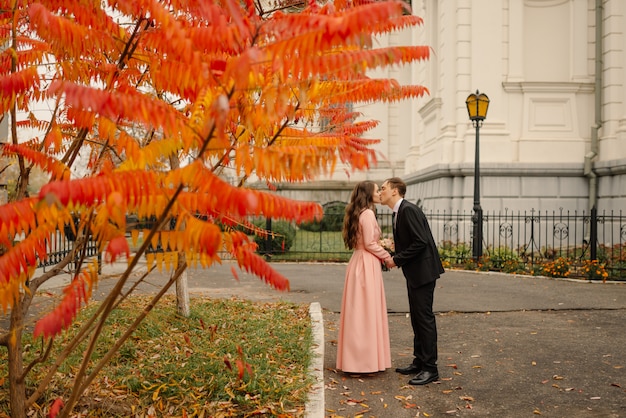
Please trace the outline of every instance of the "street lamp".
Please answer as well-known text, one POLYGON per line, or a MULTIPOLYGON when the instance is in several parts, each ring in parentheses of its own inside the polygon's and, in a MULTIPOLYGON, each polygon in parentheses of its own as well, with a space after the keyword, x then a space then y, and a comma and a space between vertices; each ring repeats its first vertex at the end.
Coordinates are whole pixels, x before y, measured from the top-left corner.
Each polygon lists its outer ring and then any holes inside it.
POLYGON ((486 117, 489 104, 489 98, 484 93, 480 93, 477 89, 476 93, 469 94, 466 100, 466 104, 470 120, 471 120, 476 131, 475 142, 475 157, 474 180, 474 198, 473 207, 474 215, 472 216, 473 228, 473 257, 476 262, 482 257, 482 251, 483 231, 482 227, 483 219, 483 214, 480 202, 480 179, 479 156, 479 131, 483 121, 486 117))

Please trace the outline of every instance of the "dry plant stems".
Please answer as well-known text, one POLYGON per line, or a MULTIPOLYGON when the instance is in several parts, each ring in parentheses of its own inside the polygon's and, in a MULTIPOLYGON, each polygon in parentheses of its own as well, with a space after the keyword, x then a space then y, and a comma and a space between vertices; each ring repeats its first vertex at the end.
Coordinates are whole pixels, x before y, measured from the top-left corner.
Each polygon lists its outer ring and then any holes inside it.
MULTIPOLYGON (((180 186, 169 201, 160 218, 155 224, 118 281, 105 300, 99 307, 97 311, 81 328, 74 338, 68 343, 44 378, 40 380, 38 386, 24 404, 26 409, 30 408, 44 392, 58 369, 73 351, 91 332, 96 321, 100 318, 96 329, 92 336, 90 345, 84 356, 83 366, 75 378, 75 389, 61 412, 62 417, 65 411, 72 411, 70 405, 74 404, 89 384, 78 385, 89 362, 104 323, 109 316, 111 311, 116 308, 149 273, 149 271, 125 294, 121 293, 123 288, 141 256, 145 253, 153 236, 165 223, 170 209, 178 195, 183 190, 180 186)), ((165 286, 166 288, 160 292, 157 301, 177 279, 188 266, 184 263, 165 286)), ((74 260, 74 250, 64 258, 65 264, 61 263, 50 272, 57 271, 74 260)), ((32 369, 33 364, 30 364, 22 374, 22 382, 28 371, 32 369)), ((92 371, 91 376, 87 378, 90 383, 98 371, 92 371)), ((86 242, 86 236, 78 237, 86 242)), ((45 281, 39 280, 37 287, 45 281)), ((101 369, 103 365, 98 365, 97 370, 101 369)), ((55 339, 51 338, 50 346, 55 339)), ((36 359, 38 363, 43 359, 36 359)), ((49 347, 46 352, 50 352, 49 347)), ((120 344, 115 350, 119 349, 120 344)))
MULTIPOLYGON (((96 363, 90 372, 86 375, 86 368, 89 363, 90 357, 94 350, 96 345, 96 332, 89 346, 89 357, 85 355, 79 374, 75 379, 75 384, 71 395, 62 411, 60 412, 59 417, 68 417, 79 397, 88 387, 102 369, 111 359, 137 328, 158 302, 185 270, 187 266, 187 263, 182 263, 168 281, 152 299, 142 312, 103 357, 96 363), (78 378, 85 376, 82 381, 78 378)), ((99 335, 104 325, 104 317, 102 317, 98 326, 97 335, 99 335)))
POLYGON ((156 231, 162 228, 178 195, 182 192, 183 186, 179 185, 167 204, 158 220, 155 224, 124 272, 103 303, 102 314, 86 351, 79 371, 75 377, 72 393, 59 414, 58 418, 64 418, 68 417, 79 397, 86 389, 98 373, 128 338, 155 305, 187 267, 187 263, 181 263, 170 279, 155 296, 152 301, 118 341, 112 346, 107 355, 95 365, 93 370, 86 376, 86 370, 106 320, 114 308, 118 295, 122 294, 122 290, 130 275, 136 266, 140 257, 144 254, 156 231))
MULTIPOLYGON (((24 388, 26 374, 30 371, 35 364, 30 364, 25 368, 23 367, 21 333, 6 332, 5 338, 0 339, 1 344, 7 346, 9 370, 9 376, 17 376, 15 383, 10 389, 11 404, 18 408, 25 409, 33 404, 18 395, 24 388), (8 343, 8 340, 12 335, 16 341, 15 345, 8 343)), ((29 309, 36 291, 40 285, 63 270, 70 262, 74 261, 76 253, 75 249, 68 254, 52 269, 38 278, 31 281, 30 286, 31 291, 26 293, 20 298, 16 300, 16 304, 11 312, 9 330, 21 330, 24 325, 24 318, 29 309)), ((44 354, 40 358, 35 360, 35 362, 44 361, 47 355, 49 355, 52 342, 51 340, 44 354)), ((78 242, 86 243, 86 237, 78 237, 78 242)), ((34 391, 32 398, 34 397, 38 390, 34 391)))
MULTIPOLYGON (((105 308, 105 304, 101 304, 96 311, 80 328, 72 339, 64 345, 64 349, 58 354, 55 362, 49 369, 48 373, 40 380, 37 388, 25 403, 29 409, 45 391, 48 385, 60 367, 79 345, 83 341, 87 338, 95 325, 97 319, 101 317, 105 308)), ((51 338, 43 355, 35 359, 28 365, 23 374, 24 379, 29 371, 38 363, 43 363, 48 357, 54 344, 54 338, 51 338)), ((154 267, 142 275, 142 276, 130 289, 119 298, 113 308, 116 309, 132 292, 155 268, 154 267)))

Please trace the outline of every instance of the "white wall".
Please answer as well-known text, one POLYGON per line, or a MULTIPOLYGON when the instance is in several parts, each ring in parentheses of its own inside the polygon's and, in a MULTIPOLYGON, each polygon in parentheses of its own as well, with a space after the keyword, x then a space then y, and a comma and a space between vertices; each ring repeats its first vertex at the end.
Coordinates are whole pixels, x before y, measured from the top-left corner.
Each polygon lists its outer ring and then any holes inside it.
MULTIPOLYGON (((435 50, 434 59, 427 68, 437 73, 418 73, 415 82, 433 86, 431 97, 420 102, 417 115, 417 135, 407 153, 404 177, 409 184, 408 197, 430 209, 472 211, 476 131, 468 119, 464 103, 466 96, 477 89, 487 94, 491 101, 487 117, 480 131, 480 173, 481 204, 484 210, 521 209, 556 209, 589 210, 589 181, 583 174, 584 159, 591 146, 591 129, 594 124, 595 76, 595 1, 569 0, 414 0, 414 8, 430 19, 426 21, 428 39, 435 50)), ((599 154, 594 161, 595 172, 598 176, 598 208, 603 209, 626 208, 625 154, 626 150, 626 90, 624 86, 626 64, 624 2, 619 0, 604 0, 603 39, 602 126, 599 133, 599 154)))

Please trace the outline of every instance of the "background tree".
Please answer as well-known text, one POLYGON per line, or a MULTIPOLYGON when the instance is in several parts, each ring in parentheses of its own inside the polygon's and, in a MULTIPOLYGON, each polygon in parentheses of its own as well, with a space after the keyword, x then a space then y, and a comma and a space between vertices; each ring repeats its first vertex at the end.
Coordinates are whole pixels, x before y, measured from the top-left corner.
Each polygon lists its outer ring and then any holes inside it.
MULTIPOLYGON (((64 0, 1 0, 0 5, 0 113, 10 116, 9 140, 2 147, 2 155, 15 159, 19 172, 12 201, 0 207, 0 301, 5 315, 10 315, 10 328, 0 339, 8 354, 12 416, 21 418, 43 393, 59 365, 85 338, 89 343, 71 394, 54 408, 67 417, 83 392, 163 294, 190 265, 208 268, 220 259, 219 251, 225 251, 243 268, 280 290, 288 289, 288 281, 256 254, 254 241, 232 226, 246 224, 249 216, 262 216, 297 222, 310 221, 323 215, 319 204, 295 201, 244 186, 251 175, 270 184, 277 181, 302 182, 333 170, 339 161, 356 170, 364 170, 377 161, 372 145, 379 141, 364 136, 377 122, 360 120, 348 104, 380 100, 393 101, 427 94, 423 86, 401 86, 394 80, 369 78, 366 71, 384 66, 404 64, 429 57, 428 46, 376 48, 373 36, 420 24, 421 18, 408 14, 404 1, 356 1, 271 3, 262 1, 132 0, 86 1, 64 0), (78 267, 57 306, 37 321, 33 332, 44 341, 39 362, 49 354, 55 336, 71 324, 81 306, 88 301, 99 270, 96 260, 84 256, 87 241, 95 239, 107 263, 127 256, 128 266, 107 298, 66 347, 37 387, 26 388, 25 377, 35 364, 24 365, 22 354, 23 321, 40 286, 78 258, 78 267), (150 244, 160 241, 165 253, 148 256, 148 263, 171 269, 171 280, 156 294, 143 313, 99 362, 90 360, 104 321, 124 296, 120 291, 150 244), (64 232, 66 224, 76 237, 71 254, 45 274, 35 275, 37 262, 47 257, 47 241, 64 232), (143 231, 143 242, 132 256, 127 238, 127 214, 157 219, 152 229, 143 231), (50 179, 36 195, 26 196, 33 167, 46 171, 50 179), (321 118, 330 122, 321 133, 315 126, 321 118), (44 105, 52 109, 44 115, 34 111, 44 105), (226 169, 236 185, 222 180, 226 169)), ((140 232, 133 229, 132 239, 137 245, 140 232)))

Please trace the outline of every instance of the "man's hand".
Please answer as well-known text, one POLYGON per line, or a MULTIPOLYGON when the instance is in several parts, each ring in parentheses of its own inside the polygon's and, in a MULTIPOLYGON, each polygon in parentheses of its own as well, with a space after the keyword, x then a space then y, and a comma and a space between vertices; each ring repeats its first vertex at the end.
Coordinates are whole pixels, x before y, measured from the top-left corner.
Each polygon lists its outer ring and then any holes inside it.
POLYGON ((396 265, 394 261, 393 257, 392 257, 385 261, 385 264, 387 268, 391 268, 396 267, 396 265))

